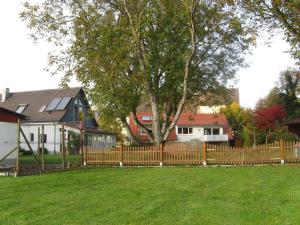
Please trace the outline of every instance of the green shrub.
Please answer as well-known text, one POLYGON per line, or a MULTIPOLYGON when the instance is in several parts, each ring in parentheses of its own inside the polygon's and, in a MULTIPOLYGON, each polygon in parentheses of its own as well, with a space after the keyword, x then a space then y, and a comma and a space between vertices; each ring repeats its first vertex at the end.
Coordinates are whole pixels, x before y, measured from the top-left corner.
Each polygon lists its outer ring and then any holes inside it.
MULTIPOLYGON (((46 148, 44 148, 44 154, 49 154, 49 150, 46 148)), ((42 154, 42 148, 41 147, 37 150, 38 154, 42 154)))

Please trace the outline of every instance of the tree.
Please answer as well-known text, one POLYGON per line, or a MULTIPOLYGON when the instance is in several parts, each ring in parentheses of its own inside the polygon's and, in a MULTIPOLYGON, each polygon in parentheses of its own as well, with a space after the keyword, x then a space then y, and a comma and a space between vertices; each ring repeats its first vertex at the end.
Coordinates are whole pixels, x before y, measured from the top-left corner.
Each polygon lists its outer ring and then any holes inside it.
POLYGON ((244 146, 255 146, 257 141, 256 140, 257 133, 254 121, 254 111, 251 109, 244 109, 243 117, 244 119, 244 123, 242 131, 242 135, 243 141, 244 146))
POLYGON ((234 144, 237 137, 241 137, 244 124, 245 124, 244 111, 244 109, 240 107, 239 103, 233 102, 225 108, 220 111, 225 114, 226 118, 233 133, 234 144))
POLYGON ((287 112, 289 117, 291 118, 295 118, 300 116, 300 103, 297 94, 299 92, 300 84, 300 71, 294 70, 289 70, 282 72, 279 81, 279 88, 280 92, 279 95, 286 107, 287 112))
POLYGON ((255 22, 265 27, 269 27, 271 30, 275 28, 280 28, 284 31, 286 39, 290 44, 292 48, 291 52, 295 59, 300 60, 300 18, 299 14, 300 10, 300 1, 294 0, 288 0, 284 1, 278 0, 242 0, 243 4, 248 11, 252 12, 256 19, 255 22))
POLYGON ((264 132, 265 138, 265 143, 267 144, 268 143, 268 139, 271 133, 282 122, 283 122, 287 115, 287 114, 283 105, 277 105, 273 106, 264 108, 260 108, 256 109, 254 119, 256 127, 260 130, 264 132))
POLYGON ((288 118, 295 118, 300 116, 300 102, 298 97, 297 96, 298 91, 299 93, 300 81, 300 71, 294 70, 286 70, 281 73, 278 81, 276 85, 276 87, 272 88, 268 95, 264 98, 259 100, 257 104, 257 108, 259 108, 268 107, 276 105, 284 105, 286 109, 288 116, 288 118))
POLYGON ((202 94, 207 90, 214 90, 218 87, 224 87, 229 79, 233 78, 238 66, 243 65, 243 55, 253 40, 253 29, 249 25, 247 15, 243 14, 231 1, 222 0, 216 1, 183 0, 175 2, 170 0, 141 0, 137 1, 117 0, 97 0, 93 1, 73 0, 57 1, 45 0, 41 3, 32 5, 25 3, 21 16, 27 23, 35 40, 45 38, 62 49, 59 54, 50 56, 50 66, 55 66, 55 71, 65 71, 65 82, 73 75, 82 82, 93 102, 98 105, 101 111, 107 111, 111 113, 112 117, 119 118, 126 127, 126 116, 131 112, 136 123, 144 129, 150 139, 157 144, 166 141, 171 131, 174 127, 184 107, 185 103, 196 95, 202 94), (146 128, 136 117, 136 108, 141 102, 146 100, 150 102, 153 116, 153 130, 146 128))

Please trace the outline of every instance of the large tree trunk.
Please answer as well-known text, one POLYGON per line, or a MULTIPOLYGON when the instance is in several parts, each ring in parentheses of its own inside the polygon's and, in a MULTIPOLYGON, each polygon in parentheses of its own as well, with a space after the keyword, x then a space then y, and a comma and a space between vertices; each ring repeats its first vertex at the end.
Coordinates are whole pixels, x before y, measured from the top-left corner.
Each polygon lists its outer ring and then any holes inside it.
POLYGON ((152 111, 152 119, 153 129, 154 143, 158 145, 161 143, 162 139, 161 125, 159 109, 158 108, 157 98, 154 96, 150 96, 151 107, 152 111))
POLYGON ((121 118, 121 121, 122 125, 126 131, 127 133, 127 135, 130 140, 133 144, 140 145, 141 143, 133 134, 131 129, 126 119, 127 118, 121 118))

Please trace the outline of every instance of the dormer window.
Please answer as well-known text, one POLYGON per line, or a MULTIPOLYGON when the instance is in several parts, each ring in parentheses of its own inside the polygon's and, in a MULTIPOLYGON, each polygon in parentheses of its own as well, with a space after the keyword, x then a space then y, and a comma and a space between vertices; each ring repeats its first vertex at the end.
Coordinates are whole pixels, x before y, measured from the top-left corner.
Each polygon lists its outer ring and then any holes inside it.
POLYGON ((17 113, 22 114, 26 108, 27 106, 27 104, 21 104, 17 107, 16 111, 17 113))
POLYGON ((152 121, 152 116, 142 116, 142 120, 145 121, 152 121))

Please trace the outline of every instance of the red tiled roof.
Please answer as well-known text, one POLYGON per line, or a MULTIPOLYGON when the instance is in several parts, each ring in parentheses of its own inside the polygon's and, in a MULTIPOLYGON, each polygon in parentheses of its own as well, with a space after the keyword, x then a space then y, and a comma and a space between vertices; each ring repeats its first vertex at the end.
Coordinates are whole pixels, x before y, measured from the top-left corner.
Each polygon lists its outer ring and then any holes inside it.
POLYGON ((182 113, 177 123, 177 125, 184 126, 205 126, 214 125, 227 126, 228 124, 227 120, 224 114, 214 114, 194 113, 182 113))

